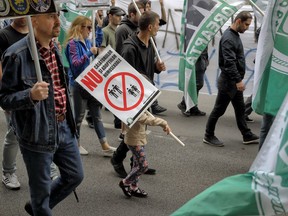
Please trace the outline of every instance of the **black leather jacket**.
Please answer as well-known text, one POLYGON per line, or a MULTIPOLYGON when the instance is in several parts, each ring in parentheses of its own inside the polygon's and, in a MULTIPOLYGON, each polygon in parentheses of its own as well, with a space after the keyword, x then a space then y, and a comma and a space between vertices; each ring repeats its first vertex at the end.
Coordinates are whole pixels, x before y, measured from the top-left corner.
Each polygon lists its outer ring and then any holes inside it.
POLYGON ((218 82, 218 86, 219 90, 232 91, 238 90, 237 89, 235 84, 241 82, 244 77, 245 73, 245 59, 243 46, 242 42, 238 33, 229 27, 223 34, 220 41, 219 46, 219 65, 221 72, 218 82))

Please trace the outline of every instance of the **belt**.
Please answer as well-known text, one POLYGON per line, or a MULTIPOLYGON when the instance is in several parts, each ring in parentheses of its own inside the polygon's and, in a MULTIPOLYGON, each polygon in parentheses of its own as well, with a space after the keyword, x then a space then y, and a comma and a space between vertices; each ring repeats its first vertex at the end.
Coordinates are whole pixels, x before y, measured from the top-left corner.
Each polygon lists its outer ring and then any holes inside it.
POLYGON ((64 113, 63 114, 57 115, 56 118, 58 123, 61 122, 63 122, 65 120, 66 116, 64 113))

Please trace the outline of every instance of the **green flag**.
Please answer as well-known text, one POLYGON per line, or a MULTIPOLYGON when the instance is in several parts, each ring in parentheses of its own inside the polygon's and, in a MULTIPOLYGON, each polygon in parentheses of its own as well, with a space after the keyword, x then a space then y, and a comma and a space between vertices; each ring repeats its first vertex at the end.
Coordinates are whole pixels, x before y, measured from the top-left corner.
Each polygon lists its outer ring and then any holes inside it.
POLYGON ((283 103, 261 149, 251 167, 248 173, 234 176, 226 178, 207 189, 189 201, 179 209, 174 212, 171 216, 249 216, 263 215, 267 216, 278 215, 287 215, 288 211, 288 124, 288 93, 283 103))
POLYGON ((180 47, 179 76, 178 82, 179 90, 183 91, 187 109, 188 110, 192 107, 197 104, 196 78, 195 73, 195 63, 202 52, 207 46, 209 42, 219 30, 231 17, 237 11, 246 3, 245 0, 217 0, 219 1, 212 0, 200 1, 184 0, 183 10, 181 24, 180 47))
POLYGON ((287 1, 283 0, 271 0, 268 4, 261 29, 257 50, 256 61, 255 65, 254 86, 253 93, 254 97, 252 106, 256 113, 260 114, 264 114, 264 113, 276 116, 278 110, 282 103, 282 102, 286 95, 288 90, 288 50, 287 46, 288 42, 288 10, 287 1))

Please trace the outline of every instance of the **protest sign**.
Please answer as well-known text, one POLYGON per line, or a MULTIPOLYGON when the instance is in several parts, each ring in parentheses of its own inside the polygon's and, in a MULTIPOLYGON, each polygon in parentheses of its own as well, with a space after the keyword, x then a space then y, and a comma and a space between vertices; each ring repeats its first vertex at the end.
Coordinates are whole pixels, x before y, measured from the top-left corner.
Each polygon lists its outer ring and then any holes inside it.
POLYGON ((76 7, 79 8, 86 9, 84 8, 92 10, 93 9, 97 10, 100 9, 109 9, 110 5, 110 0, 76 0, 76 7))
POLYGON ((56 12, 56 10, 55 5, 53 0, 44 0, 40 1, 28 0, 15 0, 11 1, 7 0, 1 0, 0 3, 0 18, 17 17, 21 16, 34 15, 44 13, 51 13, 56 12))
POLYGON ((129 127, 132 127, 133 125, 145 110, 147 110, 160 94, 161 92, 142 75, 139 73, 131 66, 115 51, 109 46, 97 56, 87 68, 77 77, 76 81, 94 97, 129 127))

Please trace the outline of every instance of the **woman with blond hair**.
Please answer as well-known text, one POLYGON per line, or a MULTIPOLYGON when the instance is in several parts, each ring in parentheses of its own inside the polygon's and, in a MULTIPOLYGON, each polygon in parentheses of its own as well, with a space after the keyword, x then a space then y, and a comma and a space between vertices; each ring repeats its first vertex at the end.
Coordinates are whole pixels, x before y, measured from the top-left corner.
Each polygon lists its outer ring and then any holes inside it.
MULTIPOLYGON (((98 25, 96 29, 96 47, 92 45, 92 44, 89 38, 92 28, 92 21, 88 17, 82 16, 78 16, 72 23, 68 31, 66 38, 66 45, 65 54, 69 63, 69 70, 68 72, 70 89, 72 97, 75 120, 79 136, 78 141, 80 140, 80 129, 85 113, 87 106, 89 110, 94 123, 94 127, 102 148, 104 156, 111 156, 116 149, 108 144, 101 116, 101 104, 92 96, 83 89, 80 85, 76 83, 75 79, 81 74, 90 63, 90 57, 95 57, 98 53, 98 48, 102 42, 103 35, 101 27, 101 20, 98 21, 98 25)), ((80 144, 79 146, 80 153, 84 155, 89 154, 80 144)))

